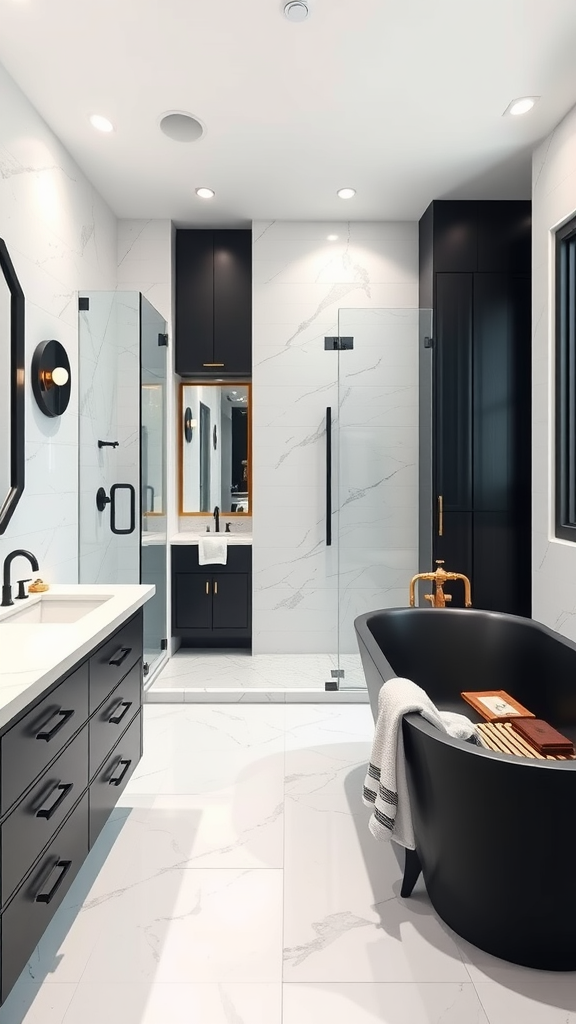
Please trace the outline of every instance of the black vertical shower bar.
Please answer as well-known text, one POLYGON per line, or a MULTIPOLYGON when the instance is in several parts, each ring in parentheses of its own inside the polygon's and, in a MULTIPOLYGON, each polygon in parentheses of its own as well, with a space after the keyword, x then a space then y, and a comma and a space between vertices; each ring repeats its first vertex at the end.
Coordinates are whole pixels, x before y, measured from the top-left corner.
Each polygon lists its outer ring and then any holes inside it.
POLYGON ((332 412, 331 407, 327 407, 326 412, 326 546, 331 546, 332 542, 332 412))

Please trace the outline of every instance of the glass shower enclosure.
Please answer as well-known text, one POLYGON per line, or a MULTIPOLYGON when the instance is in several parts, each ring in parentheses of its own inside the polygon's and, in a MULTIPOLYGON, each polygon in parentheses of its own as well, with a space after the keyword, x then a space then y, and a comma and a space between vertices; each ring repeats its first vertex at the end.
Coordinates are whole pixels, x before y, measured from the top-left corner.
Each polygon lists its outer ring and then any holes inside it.
POLYGON ((432 309, 401 308, 397 309, 339 309, 338 337, 330 340, 337 352, 337 384, 333 408, 327 407, 327 520, 331 525, 326 542, 334 549, 329 558, 336 574, 338 620, 335 624, 335 646, 327 689, 360 690, 366 689, 354 629, 354 618, 371 610, 408 605, 409 580, 423 565, 428 569, 431 556, 431 537, 427 537, 431 521, 432 413, 432 309))
POLYGON ((150 583, 156 585, 156 596, 144 606, 144 676, 150 679, 166 657, 167 629, 166 388, 167 374, 166 321, 139 292, 83 292, 79 297, 79 387, 80 391, 79 454, 79 583, 150 583))

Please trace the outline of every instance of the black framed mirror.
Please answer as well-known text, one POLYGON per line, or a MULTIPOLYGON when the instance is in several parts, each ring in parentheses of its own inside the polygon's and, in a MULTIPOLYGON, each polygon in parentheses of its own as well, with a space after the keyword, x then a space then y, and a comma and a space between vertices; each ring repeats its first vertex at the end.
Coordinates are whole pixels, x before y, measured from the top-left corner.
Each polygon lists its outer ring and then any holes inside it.
POLYGON ((25 299, 4 240, 0 239, 0 464, 0 534, 4 533, 15 510, 24 488, 25 458, 24 436, 25 414, 24 380, 25 374, 24 327, 25 299))

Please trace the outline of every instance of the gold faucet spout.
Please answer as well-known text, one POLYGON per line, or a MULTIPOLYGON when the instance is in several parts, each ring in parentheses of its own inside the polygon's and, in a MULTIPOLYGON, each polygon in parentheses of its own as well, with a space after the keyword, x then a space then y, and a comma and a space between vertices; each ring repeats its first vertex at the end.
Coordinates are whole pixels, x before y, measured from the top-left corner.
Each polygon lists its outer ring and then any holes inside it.
POLYGON ((446 582, 460 580, 464 583, 465 597, 465 607, 472 607, 470 579, 463 574, 445 571, 443 567, 444 562, 439 559, 436 563, 438 568, 433 572, 415 574, 410 583, 409 596, 410 607, 415 607, 415 585, 418 580, 425 580, 434 582, 434 589, 432 594, 426 594, 425 598, 434 607, 444 607, 452 601, 452 595, 445 594, 443 588, 446 582))

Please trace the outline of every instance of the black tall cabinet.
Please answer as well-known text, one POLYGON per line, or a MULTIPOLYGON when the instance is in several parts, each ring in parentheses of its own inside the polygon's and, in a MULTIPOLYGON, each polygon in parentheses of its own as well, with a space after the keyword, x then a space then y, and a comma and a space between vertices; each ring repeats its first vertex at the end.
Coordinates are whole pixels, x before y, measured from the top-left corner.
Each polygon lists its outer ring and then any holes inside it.
MULTIPOLYGON (((421 462, 430 464, 430 481, 421 481, 424 561, 444 560, 446 569, 466 573, 471 579, 474 606, 529 616, 531 609, 531 324, 530 272, 531 264, 531 205, 529 201, 434 201, 420 220, 420 307, 434 309, 433 345, 420 353, 421 387, 431 390, 430 420, 421 422, 421 462)), ((453 594, 453 605, 462 605, 462 592, 458 585, 446 589, 453 594)))

